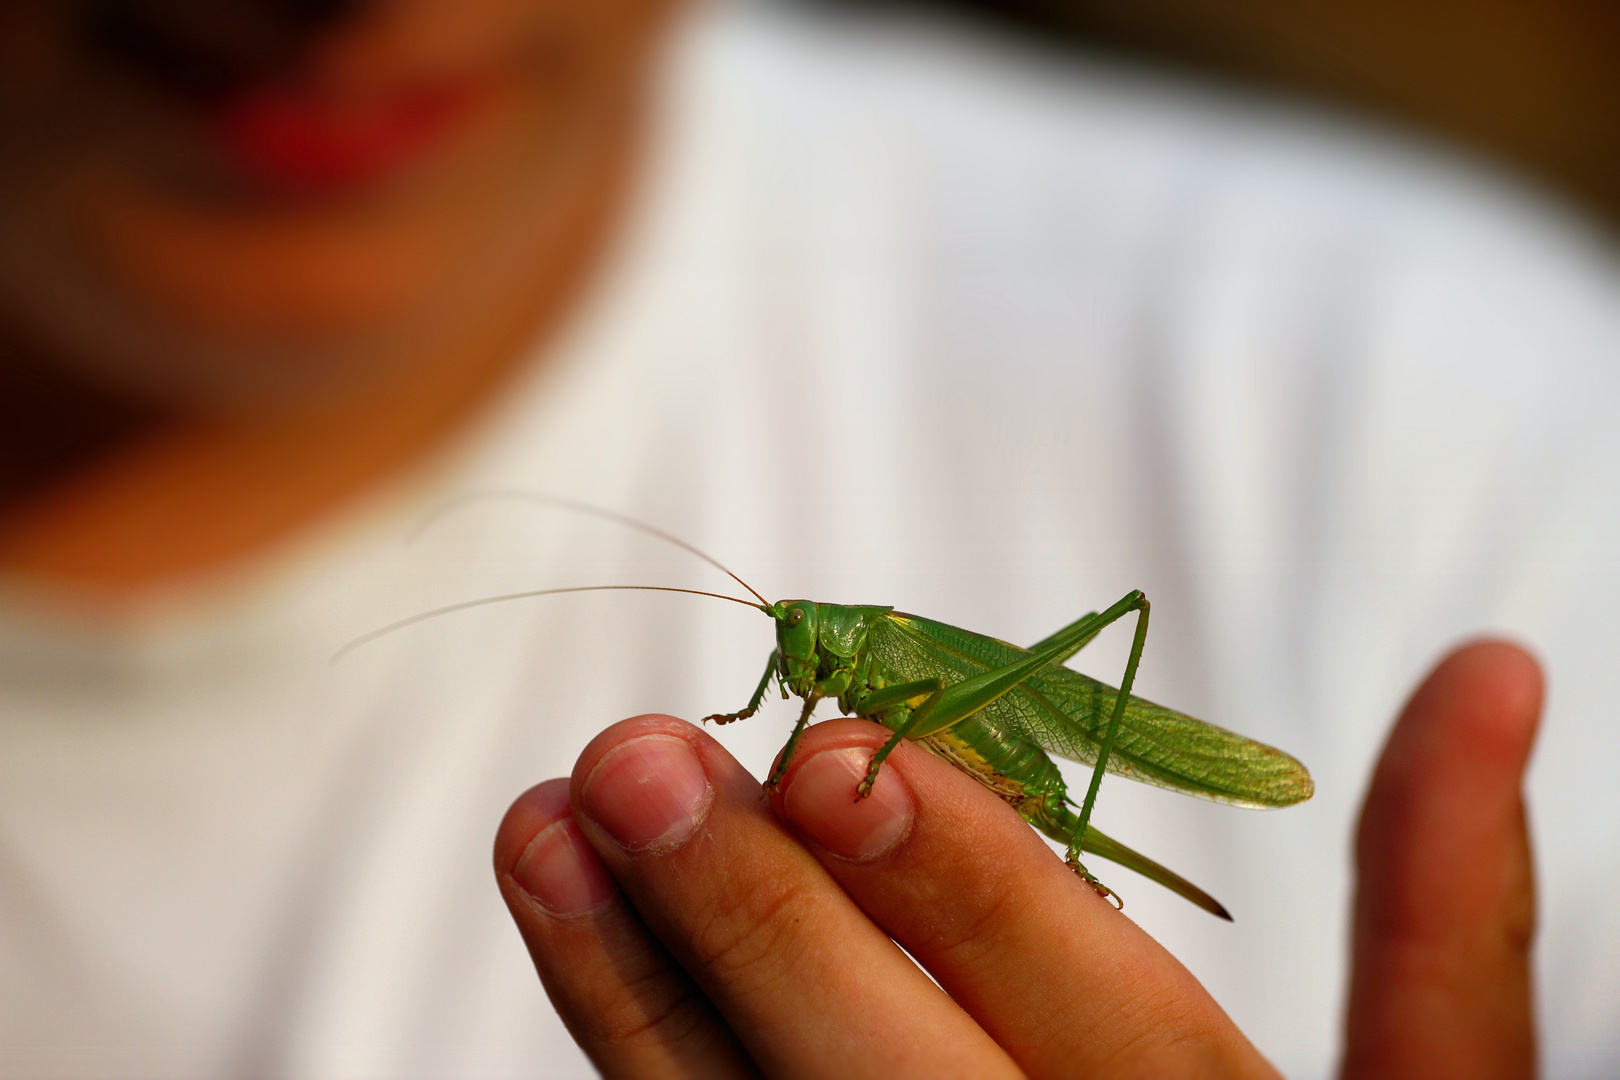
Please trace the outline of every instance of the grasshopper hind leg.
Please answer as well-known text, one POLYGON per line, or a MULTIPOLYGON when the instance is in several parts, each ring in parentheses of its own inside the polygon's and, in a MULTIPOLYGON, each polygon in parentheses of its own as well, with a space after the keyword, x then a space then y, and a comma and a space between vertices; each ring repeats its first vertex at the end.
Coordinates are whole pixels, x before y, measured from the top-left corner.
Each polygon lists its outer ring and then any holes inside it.
POLYGON ((1084 868, 1079 859, 1082 839, 1087 835, 1089 821, 1112 748, 1128 702, 1145 643, 1151 606, 1143 593, 1134 590, 1115 608, 1121 615, 1133 609, 1137 611, 1137 620, 1131 649, 1106 732, 1101 744, 1088 789, 1083 801, 1077 824, 1066 853, 1066 862, 1092 889, 1105 899, 1111 900, 1118 910, 1123 910, 1123 899, 1084 868))
POLYGON ((1090 783, 1081 807, 1076 840, 1070 845, 1070 855, 1077 857, 1079 837, 1084 835, 1095 803, 1103 776, 1128 702, 1145 643, 1151 606, 1142 591, 1134 591, 1115 607, 1121 614, 1134 609, 1138 614, 1131 650, 1105 735, 1099 748, 1090 783))
MULTIPOLYGON (((1054 839, 1066 843, 1064 862, 1088 887, 1122 911, 1124 906, 1122 896, 1098 879, 1081 861, 1082 837, 1102 838, 1098 831, 1080 825, 1070 808, 1072 804, 1061 786, 1045 798, 1033 801, 1020 809, 1021 814, 1039 829, 1054 839)), ((1113 858, 1116 854, 1105 849, 1104 858, 1113 858)), ((1121 845, 1111 845, 1125 851, 1121 845)))
POLYGON ((1113 904, 1118 911, 1123 911, 1123 898, 1088 871, 1079 859, 1077 850, 1071 848, 1065 859, 1067 866, 1088 885, 1096 893, 1113 904))

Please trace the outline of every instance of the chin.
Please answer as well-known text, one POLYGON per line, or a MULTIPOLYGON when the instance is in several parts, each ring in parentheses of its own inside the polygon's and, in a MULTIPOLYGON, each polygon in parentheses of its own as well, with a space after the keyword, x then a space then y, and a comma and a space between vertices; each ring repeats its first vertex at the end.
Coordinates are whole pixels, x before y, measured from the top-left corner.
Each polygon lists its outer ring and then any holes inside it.
POLYGON ((166 328, 127 323, 114 336, 57 327, 48 345, 52 363, 85 382, 125 400, 171 412, 204 416, 283 414, 315 408, 385 382, 400 365, 400 358, 372 341, 353 338, 295 342, 222 338, 174 333, 166 328))
POLYGON ((427 228, 419 221, 317 213, 274 207, 222 214, 102 188, 90 208, 37 207, 0 225, 0 302, 10 322, 53 364, 105 390, 162 407, 238 410, 308 403, 356 389, 396 369, 453 314, 445 309, 454 270, 465 261, 442 238, 450 230, 427 228))
POLYGON ((391 361, 398 364, 403 331, 413 320, 404 312, 374 306, 343 312, 341 304, 326 304, 319 318, 299 318, 285 307, 273 309, 260 324, 245 324, 219 305, 219 295, 185 296, 170 288, 170 304, 153 304, 151 279, 134 288, 121 288, 122 282, 58 260, 32 259, 24 267, 7 258, 0 268, 0 301, 10 322, 46 363, 102 390, 141 404, 184 411, 250 411, 308 405, 361 388, 386 374, 391 361))

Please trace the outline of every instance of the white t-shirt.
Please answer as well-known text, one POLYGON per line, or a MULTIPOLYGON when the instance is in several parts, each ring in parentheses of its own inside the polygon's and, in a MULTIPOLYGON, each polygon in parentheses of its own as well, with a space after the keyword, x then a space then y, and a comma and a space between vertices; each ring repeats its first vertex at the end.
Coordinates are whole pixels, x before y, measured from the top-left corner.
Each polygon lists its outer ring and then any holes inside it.
MULTIPOLYGON (((1372 134, 1096 62, 1036 55, 944 27, 744 6, 701 11, 673 50, 655 161, 608 274, 530 379, 438 465, 227 580, 123 624, 77 624, 19 581, 0 602, 0 1077, 458 1077, 589 1074, 542 992, 492 882, 489 843, 506 804, 530 783, 566 772, 592 733, 645 710, 691 717, 742 706, 772 645, 768 621, 731 604, 654 594, 587 594, 477 609, 409 628, 330 666, 327 656, 350 637, 423 608, 501 591, 589 583, 727 584, 703 565, 609 524, 518 504, 478 504, 406 542, 426 506, 479 488, 525 487, 585 498, 656 523, 708 548, 769 596, 888 604, 1012 640, 1031 640, 1140 586, 1155 603, 1140 692, 1295 752, 1319 782, 1312 803, 1268 815, 1231 809, 1109 779, 1096 812, 1101 827, 1210 888, 1237 916, 1228 926, 1124 871, 1111 872, 1132 916, 1172 948, 1285 1073, 1321 1077, 1334 1068, 1345 983, 1351 827, 1375 751, 1401 700, 1444 647, 1484 629, 1529 641, 1550 668, 1550 707, 1530 784, 1541 893, 1538 1009, 1551 1076, 1620 1074, 1620 456, 1620 291, 1613 252, 1507 186, 1372 134)), ((794 713, 782 703, 717 734, 757 772, 769 761, 794 713)), ((1120 629, 1081 653, 1076 667, 1117 679, 1130 635, 1120 629)))

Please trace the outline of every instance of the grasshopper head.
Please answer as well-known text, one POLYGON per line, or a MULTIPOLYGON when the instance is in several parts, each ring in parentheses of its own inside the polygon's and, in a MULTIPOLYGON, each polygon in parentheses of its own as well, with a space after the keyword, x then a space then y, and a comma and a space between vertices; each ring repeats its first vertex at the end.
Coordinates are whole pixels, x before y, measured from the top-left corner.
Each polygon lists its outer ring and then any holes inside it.
POLYGON ((779 601, 769 610, 776 623, 778 647, 783 657, 801 661, 812 661, 816 655, 817 634, 818 630, 817 605, 813 602, 803 600, 779 601))

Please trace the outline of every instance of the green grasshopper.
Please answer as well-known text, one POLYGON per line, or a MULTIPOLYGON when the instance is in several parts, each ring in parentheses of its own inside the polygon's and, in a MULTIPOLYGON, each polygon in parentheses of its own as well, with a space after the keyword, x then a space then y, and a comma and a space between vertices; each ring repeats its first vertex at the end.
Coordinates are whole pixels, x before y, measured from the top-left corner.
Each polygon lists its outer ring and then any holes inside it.
POLYGON ((986 636, 883 606, 852 606, 801 600, 769 601, 714 558, 662 530, 588 504, 525 492, 490 492, 459 499, 422 525, 475 498, 516 497, 606 518, 676 545, 715 566, 753 595, 754 601, 700 590, 630 585, 584 586, 528 591, 467 601, 413 616, 356 639, 337 654, 412 623, 470 607, 535 596, 584 591, 647 590, 710 596, 761 610, 775 621, 777 644, 745 709, 703 718, 724 724, 754 716, 775 678, 784 699, 793 694, 804 700, 799 717, 765 784, 779 783, 819 702, 835 697, 844 713, 879 722, 893 733, 873 757, 855 798, 868 796, 886 758, 906 738, 966 772, 1014 807, 1033 827, 1066 846, 1066 861, 1095 891, 1123 903, 1082 865, 1079 854, 1090 852, 1140 873, 1221 918, 1232 919, 1222 904, 1189 881, 1091 827, 1089 821, 1105 771, 1210 800, 1256 808, 1285 807, 1311 798, 1315 787, 1304 765, 1278 749, 1130 695, 1145 643, 1150 605, 1143 593, 1134 590, 1105 611, 1086 615, 1026 649, 986 636), (1106 627, 1133 611, 1137 613, 1134 639, 1119 690, 1062 666, 1106 627), (1094 768, 1078 813, 1050 753, 1094 768))
POLYGON ((1084 616, 1027 649, 950 625, 876 606, 849 606, 798 600, 759 605, 776 623, 777 645, 751 700, 741 712, 705 717, 723 723, 748 718, 758 709, 773 677, 783 692, 803 698, 801 714, 766 784, 778 783, 818 702, 835 696, 844 713, 880 722, 892 732, 857 788, 858 799, 870 792, 884 760, 904 739, 911 739, 966 772, 1011 804, 1032 825, 1066 846, 1069 865, 1100 893, 1112 895, 1078 860, 1085 850, 1135 870, 1228 921, 1226 909, 1197 886, 1088 825, 1104 771, 1197 796, 1248 807, 1282 807, 1306 800, 1315 790, 1309 774, 1297 760, 1277 749, 1129 695, 1144 646, 1150 605, 1136 590, 1105 611, 1084 616), (1138 615, 1134 640, 1122 681, 1123 692, 1061 666, 1109 625, 1134 610, 1138 615), (1094 767, 1078 816, 1050 753, 1094 767))

